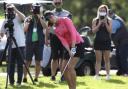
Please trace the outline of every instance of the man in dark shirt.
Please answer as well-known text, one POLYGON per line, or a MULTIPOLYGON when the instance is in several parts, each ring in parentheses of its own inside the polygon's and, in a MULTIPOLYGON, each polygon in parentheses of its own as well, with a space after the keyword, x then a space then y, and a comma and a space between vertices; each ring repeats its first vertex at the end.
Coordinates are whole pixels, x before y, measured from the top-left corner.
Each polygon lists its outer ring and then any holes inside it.
MULTIPOLYGON (((32 15, 27 18, 26 19, 24 25, 24 30, 26 34, 26 61, 25 61, 27 66, 29 67, 31 63, 33 55, 35 55, 35 77, 34 81, 37 82, 38 82, 38 78, 40 73, 41 66, 40 68, 40 62, 42 59, 42 53, 44 45, 44 40, 45 42, 43 31, 44 28, 48 28, 47 27, 43 19, 41 18, 40 13, 40 5, 38 4, 33 4, 32 7, 32 15)), ((24 69, 24 77, 23 82, 27 82, 27 72, 25 68, 24 69)))
POLYGON ((109 15, 112 19, 112 39, 116 48, 116 57, 117 61, 118 69, 117 75, 122 75, 127 76, 128 74, 128 60, 127 62, 128 54, 128 32, 126 28, 125 23, 122 18, 115 14, 113 10, 109 10, 109 15))

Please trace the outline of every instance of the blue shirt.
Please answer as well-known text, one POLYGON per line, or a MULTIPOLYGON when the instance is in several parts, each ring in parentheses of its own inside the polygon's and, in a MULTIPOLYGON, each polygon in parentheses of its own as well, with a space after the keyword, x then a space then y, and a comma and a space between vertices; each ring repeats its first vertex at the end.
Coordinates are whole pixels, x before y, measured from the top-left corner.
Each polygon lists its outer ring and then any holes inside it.
POLYGON ((113 34, 116 33, 117 30, 121 27, 121 23, 117 20, 114 20, 113 18, 112 23, 112 32, 113 34))
POLYGON ((57 12, 55 8, 54 10, 52 10, 55 16, 62 17, 69 17, 71 20, 72 17, 70 12, 64 9, 61 10, 63 11, 58 12, 58 10, 57 12))

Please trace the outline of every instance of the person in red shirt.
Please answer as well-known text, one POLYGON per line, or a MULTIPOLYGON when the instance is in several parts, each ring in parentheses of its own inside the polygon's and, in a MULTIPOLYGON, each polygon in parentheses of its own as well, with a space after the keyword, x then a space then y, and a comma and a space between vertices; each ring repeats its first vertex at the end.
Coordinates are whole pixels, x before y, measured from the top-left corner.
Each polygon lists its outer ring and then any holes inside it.
MULTIPOLYGON (((62 52, 60 48, 61 45, 62 47, 62 44, 59 40, 54 33, 54 30, 53 32, 51 28, 50 34, 50 44, 54 44, 57 46, 51 45, 52 53, 51 68, 51 80, 54 81, 56 80, 56 76, 57 70, 60 66, 62 62, 61 63, 62 54, 61 56, 62 52)), ((53 0, 53 3, 54 9, 52 10, 53 14, 59 17, 67 17, 71 19, 72 18, 72 14, 68 11, 63 8, 63 0, 53 0)), ((62 76, 61 81, 64 81, 64 77, 63 78, 62 76)), ((52 29, 52 26, 50 26, 51 27, 52 29)))
POLYGON ((44 14, 44 16, 46 20, 47 21, 51 23, 53 23, 54 27, 54 31, 56 36, 58 37, 61 42, 63 46, 63 57, 62 64, 60 68, 61 68, 61 71, 63 71, 70 58, 71 58, 71 60, 66 69, 64 73, 64 77, 66 80, 69 86, 69 89, 76 89, 76 74, 75 69, 74 69, 77 62, 79 58, 83 53, 83 49, 84 49, 82 45, 83 41, 84 42, 82 38, 78 32, 77 31, 74 25, 73 24, 72 20, 66 17, 58 17, 54 15, 51 11, 46 11, 44 14))

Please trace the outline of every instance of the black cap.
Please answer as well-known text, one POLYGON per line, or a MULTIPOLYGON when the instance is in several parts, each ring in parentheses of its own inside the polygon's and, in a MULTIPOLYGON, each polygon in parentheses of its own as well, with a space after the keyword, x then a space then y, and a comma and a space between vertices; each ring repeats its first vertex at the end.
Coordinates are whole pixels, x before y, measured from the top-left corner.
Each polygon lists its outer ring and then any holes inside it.
POLYGON ((44 13, 44 17, 46 21, 50 21, 49 20, 52 15, 54 15, 52 11, 45 11, 44 13))
POLYGON ((37 3, 36 4, 32 4, 32 10, 31 11, 35 14, 39 14, 40 13, 40 9, 41 5, 37 3))
POLYGON ((116 12, 114 10, 110 9, 108 10, 109 14, 114 14, 116 12))
POLYGON ((38 6, 38 7, 42 6, 38 3, 34 3, 33 5, 32 3, 32 7, 38 6))

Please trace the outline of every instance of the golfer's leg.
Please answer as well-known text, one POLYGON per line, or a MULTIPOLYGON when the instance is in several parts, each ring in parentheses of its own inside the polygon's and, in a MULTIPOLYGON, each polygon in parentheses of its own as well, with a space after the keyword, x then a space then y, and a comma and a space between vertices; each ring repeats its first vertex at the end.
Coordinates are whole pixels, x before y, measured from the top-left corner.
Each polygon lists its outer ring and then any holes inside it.
MULTIPOLYGON (((78 58, 75 58, 71 59, 71 60, 64 73, 64 76, 68 83, 69 87, 69 89, 76 89, 76 73, 74 68, 77 62, 78 58)), ((64 60, 62 65, 66 65, 68 61, 69 60, 64 60)), ((63 70, 64 68, 66 66, 63 66, 63 70)))

